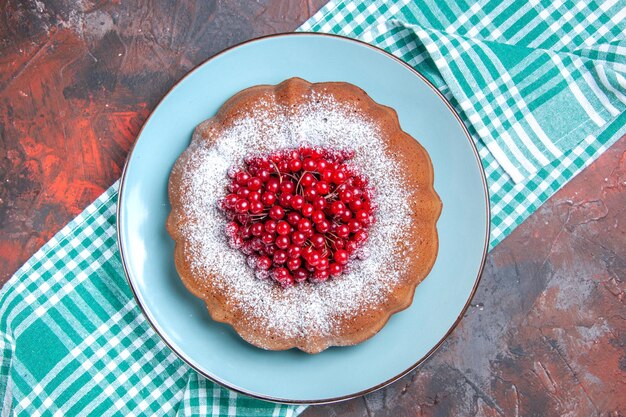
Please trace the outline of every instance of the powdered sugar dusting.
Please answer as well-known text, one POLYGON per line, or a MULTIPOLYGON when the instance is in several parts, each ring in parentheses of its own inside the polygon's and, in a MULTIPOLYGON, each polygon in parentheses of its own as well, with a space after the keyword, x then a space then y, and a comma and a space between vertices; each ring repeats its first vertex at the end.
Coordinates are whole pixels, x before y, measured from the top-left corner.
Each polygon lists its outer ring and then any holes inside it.
POLYGON ((211 284, 248 312, 244 318, 285 338, 304 336, 313 332, 322 336, 336 334, 338 317, 353 317, 366 308, 379 308, 406 267, 398 260, 398 245, 406 236, 405 222, 410 218, 409 202, 411 191, 407 190, 397 164, 389 154, 377 125, 348 104, 339 102, 329 95, 314 93, 312 99, 296 108, 282 106, 268 94, 252 113, 235 121, 233 125, 219 132, 209 146, 201 137, 195 137, 189 149, 189 160, 183 168, 183 182, 189 185, 189 192, 183 199, 183 211, 190 221, 185 223, 182 232, 189 238, 191 266, 197 274, 216 275, 211 284), (347 162, 371 182, 373 202, 376 206, 377 222, 369 229, 369 237, 362 251, 362 259, 351 260, 349 272, 321 284, 307 282, 285 289, 270 280, 259 280, 247 264, 246 256, 238 250, 229 248, 224 232, 227 221, 217 207, 217 201, 225 195, 229 167, 242 164, 243 157, 297 147, 303 145, 355 150, 355 157, 347 162))

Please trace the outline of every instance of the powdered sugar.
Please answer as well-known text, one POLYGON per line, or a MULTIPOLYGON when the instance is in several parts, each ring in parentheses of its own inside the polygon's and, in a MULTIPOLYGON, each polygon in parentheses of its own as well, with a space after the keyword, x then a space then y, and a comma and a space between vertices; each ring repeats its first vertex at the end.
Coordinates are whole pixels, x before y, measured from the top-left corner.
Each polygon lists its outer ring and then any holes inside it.
POLYGON ((338 102, 331 96, 315 93, 312 99, 297 108, 283 107, 267 95, 253 113, 236 121, 212 137, 210 145, 197 134, 188 149, 189 159, 183 168, 183 182, 188 184, 190 190, 183 200, 183 210, 189 221, 184 224, 182 232, 189 238, 191 265, 196 274, 216 276, 210 284, 248 312, 244 318, 287 338, 301 336, 314 332, 321 335, 335 335, 337 317, 354 317, 364 308, 378 308, 404 270, 404 264, 398 261, 398 242, 405 238, 405 223, 410 217, 409 200, 412 192, 406 188, 398 165, 390 155, 377 125, 348 104, 338 102), (355 155, 350 164, 370 181, 373 191, 372 199, 377 207, 377 222, 370 228, 369 238, 358 259, 351 261, 349 272, 321 284, 304 283, 284 289, 271 280, 260 280, 248 265, 245 254, 228 246, 224 231, 227 220, 217 208, 217 201, 225 195, 229 169, 242 163, 243 157, 306 145, 338 149, 354 149, 355 155))

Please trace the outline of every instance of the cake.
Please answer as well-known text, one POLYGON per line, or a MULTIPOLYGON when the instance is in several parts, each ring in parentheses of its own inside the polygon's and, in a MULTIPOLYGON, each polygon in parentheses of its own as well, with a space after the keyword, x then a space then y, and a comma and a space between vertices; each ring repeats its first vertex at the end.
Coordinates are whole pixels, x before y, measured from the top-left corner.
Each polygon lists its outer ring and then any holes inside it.
POLYGON ((311 83, 294 77, 277 85, 262 85, 244 89, 225 102, 215 116, 197 125, 190 144, 172 167, 168 189, 171 208, 166 228, 175 242, 174 262, 181 279, 190 292, 203 300, 213 320, 228 324, 246 341, 262 349, 277 350, 296 348, 309 353, 319 353, 329 347, 355 345, 375 335, 393 314, 410 306, 416 286, 429 274, 439 250, 436 224, 442 205, 433 185, 433 168, 426 150, 400 127, 396 111, 373 101, 362 89, 345 82, 311 83))

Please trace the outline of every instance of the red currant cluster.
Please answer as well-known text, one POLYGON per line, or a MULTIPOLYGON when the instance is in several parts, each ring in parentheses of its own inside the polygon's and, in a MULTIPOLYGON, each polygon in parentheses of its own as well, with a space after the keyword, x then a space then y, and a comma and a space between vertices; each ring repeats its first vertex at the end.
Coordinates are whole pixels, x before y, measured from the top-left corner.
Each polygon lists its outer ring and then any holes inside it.
POLYGON ((285 287, 307 280, 318 282, 326 281, 329 277, 341 275, 349 260, 368 237, 367 229, 375 221, 367 181, 349 168, 344 162, 354 156, 354 151, 339 151, 302 147, 297 149, 277 152, 265 157, 254 157, 246 158, 244 167, 239 170, 232 168, 228 174, 232 181, 228 187, 229 193, 219 204, 230 220, 226 228, 226 233, 232 246, 238 248, 248 255, 249 265, 255 269, 258 278, 271 277, 285 287))

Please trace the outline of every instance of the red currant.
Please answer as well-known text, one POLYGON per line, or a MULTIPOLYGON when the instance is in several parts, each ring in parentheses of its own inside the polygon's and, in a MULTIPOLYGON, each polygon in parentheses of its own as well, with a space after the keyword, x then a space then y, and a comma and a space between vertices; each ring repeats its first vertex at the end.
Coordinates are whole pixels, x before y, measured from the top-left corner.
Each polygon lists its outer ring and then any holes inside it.
POLYGON ((264 169, 261 169, 257 174, 257 175, 262 182, 267 182, 270 178, 270 172, 264 169))
POLYGON ((261 200, 266 206, 272 206, 276 201, 276 194, 268 191, 268 192, 263 193, 261 200))
POLYGON ((282 220, 277 223, 276 232, 280 235, 286 235, 290 233, 291 232, 291 228, 290 224, 286 221, 282 220))
POLYGON ((333 175, 332 182, 336 184, 341 184, 345 181, 347 176, 346 175, 343 171, 338 170, 336 171, 335 171, 333 175))
POLYGON ((243 186, 247 185, 248 180, 250 179, 250 175, 248 173, 240 171, 236 175, 236 180, 239 185, 243 186))
POLYGON ((291 172, 296 172, 301 170, 302 166, 302 164, 300 160, 298 159, 294 159, 289 162, 289 168, 291 172))
POLYGON ((270 155, 269 159, 274 163, 278 163, 281 161, 282 157, 281 153, 277 152, 276 152, 271 155, 270 155))
POLYGON ((354 233, 355 232, 359 231, 361 228, 361 224, 359 221, 355 220, 351 220, 348 224, 350 231, 354 233))
POLYGON ((321 256, 318 251, 313 251, 309 256, 305 258, 310 265, 312 266, 316 266, 319 262, 321 260, 321 256))
POLYGON ((261 239, 263 242, 264 243, 268 245, 274 243, 275 236, 274 233, 266 232, 266 233, 262 235, 261 239))
POLYGON ((263 204, 259 201, 255 201, 255 202, 250 203, 250 207, 249 209, 250 213, 254 214, 258 214, 262 212, 264 208, 263 204))
POLYGON ((278 201, 280 205, 280 207, 289 207, 290 205, 290 201, 294 195, 282 193, 278 198, 278 201))
POLYGON ((283 264, 287 261, 288 257, 288 256, 286 252, 282 250, 277 250, 274 254, 272 259, 275 265, 276 264, 283 264))
POLYGON ((324 236, 320 234, 314 234, 311 239, 311 241, 316 248, 323 248, 325 245, 326 241, 324 236))
POLYGON ((283 182, 280 187, 280 190, 285 194, 293 194, 293 193, 295 190, 295 184, 291 181, 283 181, 283 182))
POLYGON ((354 241, 356 241, 358 243, 363 243, 368 237, 368 233, 363 230, 359 230, 361 231, 356 232, 354 236, 354 241))
POLYGON ((350 233, 349 227, 347 225, 343 224, 338 227, 336 231, 337 236, 344 239, 348 237, 350 233))
POLYGON ((315 223, 318 223, 326 219, 326 218, 325 214, 321 211, 314 211, 311 216, 311 220, 315 223))
POLYGON ((267 182, 265 187, 266 191, 270 192, 275 193, 279 190, 280 185, 279 180, 275 178, 270 178, 267 182))
POLYGON ((356 242, 351 240, 346 242, 344 247, 345 251, 351 254, 357 249, 358 245, 356 242))
POLYGON ((326 198, 319 196, 313 201, 313 205, 315 209, 320 210, 324 210, 327 204, 326 198))
POLYGON ((345 204, 340 201, 336 201, 334 202, 333 202, 330 209, 332 214, 337 215, 341 215, 345 209, 345 204))
POLYGON ((293 271, 298 269, 300 267, 301 263, 301 262, 300 258, 292 258, 287 261, 287 265, 288 269, 293 271))
POLYGON ((267 220, 264 224, 264 228, 266 232, 272 233, 276 231, 277 223, 276 221, 272 220, 267 220))
POLYGON ((247 188, 240 187, 236 194, 239 196, 246 197, 246 199, 249 195, 251 191, 247 188))
POLYGON ((333 170, 328 169, 324 171, 323 171, 321 175, 322 179, 323 180, 327 182, 331 182, 333 178, 334 172, 333 170))
POLYGON ((225 199, 226 205, 229 208, 234 208, 235 205, 239 199, 239 197, 235 194, 228 194, 225 199))
POLYGON ((244 239, 248 240, 252 235, 249 226, 244 226, 239 228, 239 236, 240 236, 244 239))
POLYGON ((266 246, 264 250, 267 255, 269 256, 273 256, 278 250, 278 248, 274 245, 270 244, 266 246))
POLYGON ((284 209, 280 206, 273 206, 270 210, 269 215, 272 219, 279 220, 283 218, 285 214, 285 213, 284 209))
POLYGON ((335 240, 331 242, 331 248, 335 251, 336 251, 343 248, 345 244, 344 240, 341 238, 335 238, 335 240))
POLYGON ((321 270, 323 270, 328 269, 329 265, 329 261, 328 258, 321 258, 317 265, 316 264, 316 269, 321 270))
POLYGON ((334 255, 334 259, 337 263, 341 264, 345 264, 348 262, 349 258, 349 253, 345 250, 340 250, 342 249, 335 251, 334 255))
POLYGON ((330 230, 331 226, 331 224, 328 220, 324 219, 323 220, 317 223, 316 225, 316 229, 318 232, 323 234, 326 233, 330 230))
POLYGON ((246 199, 242 198, 240 198, 235 205, 235 210, 239 213, 245 213, 249 210, 250 206, 250 204, 246 199))
POLYGON ((257 191, 253 191, 252 193, 251 191, 247 197, 249 202, 259 202, 260 200, 261 194, 258 192, 257 191))
POLYGON ((318 194, 323 195, 325 195, 329 193, 330 188, 328 183, 324 181, 320 181, 316 184, 315 188, 318 194))
POLYGON ((316 282, 322 282, 327 280, 329 276, 329 272, 328 269, 316 269, 314 273, 313 272, 313 277, 316 282))
POLYGON ((296 227, 300 219, 302 218, 300 214, 296 212, 291 212, 287 214, 287 220, 289 224, 296 227))
POLYGON ((262 250, 264 246, 264 244, 261 239, 257 237, 257 238, 252 239, 250 246, 254 252, 255 251, 261 253, 262 250))
POLYGON ((248 180, 247 184, 248 188, 253 191, 259 190, 262 186, 262 182, 260 178, 256 177, 252 177, 248 180))
POLYGON ((314 210, 314 209, 313 205, 306 203, 302 206, 301 210, 301 214, 306 217, 310 217, 312 214, 314 210))
POLYGON ((294 195, 291 200, 290 203, 292 208, 296 210, 300 210, 305 202, 305 200, 302 196, 298 195, 294 195))
POLYGON ((305 218, 301 218, 303 219, 300 219, 297 226, 299 231, 306 231, 311 230, 312 226, 312 225, 311 221, 305 218))
POLYGON ((346 187, 340 191, 339 196, 342 202, 346 203, 350 203, 354 197, 354 194, 351 188, 346 187))
POLYGON ((364 222, 369 221, 369 218, 370 216, 368 212, 364 210, 360 210, 355 213, 355 218, 357 221, 364 222))
POLYGON ((289 257, 292 258, 298 258, 301 256, 302 252, 302 248, 301 246, 297 246, 295 242, 292 242, 295 244, 290 245, 287 252, 289 257))
POLYGON ((343 270, 342 266, 336 263, 332 263, 329 265, 329 269, 328 269, 330 276, 336 277, 340 275, 343 271, 343 270))
POLYGON ((340 217, 341 221, 344 223, 348 223, 352 218, 352 213, 348 209, 344 210, 340 217))
POLYGON ((289 287, 293 285, 295 281, 293 277, 291 276, 286 268, 280 267, 274 270, 273 274, 273 278, 278 282, 284 287, 289 287))
POLYGON ((301 268, 300 268, 295 271, 293 271, 293 275, 296 282, 301 282, 305 281, 308 277, 309 275, 305 269, 301 268))
POLYGON ((272 262, 269 257, 265 256, 262 256, 257 259, 257 268, 264 270, 268 270, 271 266, 272 262))
POLYGON ((307 172, 308 173, 303 174, 301 178, 300 179, 300 184, 304 187, 311 187, 315 182, 315 178, 311 173, 307 172))
POLYGON ((286 249, 288 248, 290 244, 290 240, 288 236, 281 235, 277 237, 275 243, 278 248, 282 249, 286 249))
POLYGON ((303 232, 299 231, 295 232, 293 232, 291 236, 291 240, 294 244, 299 245, 303 245, 306 241, 307 237, 303 232))
POLYGON ((356 212, 357 212, 363 209, 364 209, 364 204, 362 200, 358 199, 359 200, 355 199, 349 203, 350 209, 356 212))
POLYGON ((304 192, 304 196, 307 201, 314 201, 316 198, 318 194, 315 188, 313 187, 309 187, 311 188, 305 188, 304 192))
POLYGON ((308 158, 303 161, 302 166, 306 171, 315 171, 317 167, 317 164, 315 160, 311 158, 308 158))
POLYGON ((263 234, 264 230, 263 223, 254 223, 251 227, 251 231, 252 235, 256 236, 260 236, 263 234))

